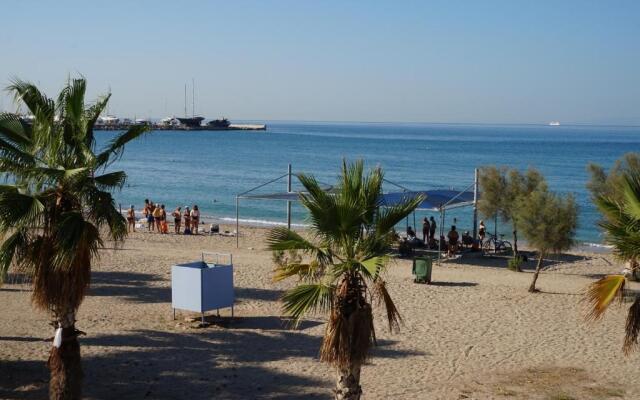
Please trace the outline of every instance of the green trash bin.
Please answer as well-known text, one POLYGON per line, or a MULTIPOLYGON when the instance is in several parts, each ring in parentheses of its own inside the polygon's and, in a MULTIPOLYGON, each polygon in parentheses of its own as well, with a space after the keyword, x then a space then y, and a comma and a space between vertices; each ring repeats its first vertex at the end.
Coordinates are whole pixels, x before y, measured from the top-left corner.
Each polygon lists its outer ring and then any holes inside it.
POLYGON ((417 257, 413 259, 413 273, 415 276, 414 282, 419 283, 431 283, 432 269, 432 258, 428 257, 417 257))

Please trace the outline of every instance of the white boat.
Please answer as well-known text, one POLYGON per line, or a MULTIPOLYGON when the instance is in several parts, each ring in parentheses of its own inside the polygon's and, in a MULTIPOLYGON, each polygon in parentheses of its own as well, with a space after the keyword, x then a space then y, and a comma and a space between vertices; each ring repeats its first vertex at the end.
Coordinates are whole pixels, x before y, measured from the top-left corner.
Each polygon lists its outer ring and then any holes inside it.
POLYGON ((175 117, 167 117, 160 120, 159 125, 164 126, 176 126, 180 125, 180 121, 175 117))
POLYGON ((547 125, 552 126, 560 126, 560 122, 558 121, 552 121, 547 125))
POLYGON ((115 125, 120 123, 120 121, 118 117, 112 115, 108 115, 106 116, 102 116, 97 119, 98 124, 109 125, 115 125))

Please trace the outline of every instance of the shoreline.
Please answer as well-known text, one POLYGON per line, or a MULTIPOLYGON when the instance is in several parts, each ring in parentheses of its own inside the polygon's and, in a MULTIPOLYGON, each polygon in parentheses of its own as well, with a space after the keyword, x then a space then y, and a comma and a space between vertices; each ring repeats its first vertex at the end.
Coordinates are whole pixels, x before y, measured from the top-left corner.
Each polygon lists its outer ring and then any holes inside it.
MULTIPOLYGON (((212 224, 216 224, 220 226, 220 232, 235 233, 235 218, 229 217, 214 217, 210 215, 202 214, 201 216, 200 229, 207 228, 212 224), (227 228, 223 230, 223 225, 227 228)), ((612 254, 613 246, 602 243, 598 243, 578 241, 565 253, 577 252, 584 253, 607 254, 612 254)), ((264 220, 247 218, 248 219, 239 219, 239 226, 243 228, 262 229, 266 230, 272 228, 286 226, 286 222, 264 220)), ((308 224, 291 222, 291 226, 293 230, 304 231, 310 226, 308 224)), ((135 223, 146 226, 146 221, 141 216, 141 212, 136 211, 137 219, 135 223)), ((526 240, 520 239, 518 243, 521 249, 527 249, 528 247, 526 240)), ((170 233, 172 233, 171 227, 174 227, 173 219, 168 216, 167 221, 170 233)), ((506 235, 504 239, 509 240, 506 235)), ((125 210, 122 215, 125 215, 125 210)))

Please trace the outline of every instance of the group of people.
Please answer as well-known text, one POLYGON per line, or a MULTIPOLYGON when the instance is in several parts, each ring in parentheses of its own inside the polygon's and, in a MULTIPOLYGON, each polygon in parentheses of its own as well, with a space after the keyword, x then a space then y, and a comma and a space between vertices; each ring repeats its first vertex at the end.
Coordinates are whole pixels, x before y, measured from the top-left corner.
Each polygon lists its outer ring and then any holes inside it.
MULTIPOLYGON (((478 241, 474 240, 468 231, 464 232, 461 237, 457 230, 456 225, 452 225, 446 236, 441 235, 438 242, 435 238, 435 234, 437 227, 435 219, 432 215, 429 219, 424 217, 422 227, 422 239, 419 239, 411 226, 407 226, 406 239, 408 247, 425 247, 429 249, 441 249, 446 251, 448 256, 452 257, 457 253, 461 246, 471 247, 469 248, 479 247, 478 241)), ((479 230, 480 244, 484 238, 485 228, 484 224, 481 220, 479 230)))
MULTIPOLYGON (((186 235, 194 234, 198 234, 200 222, 200 212, 197 204, 192 207, 185 206, 183 212, 182 207, 177 207, 171 214, 174 220, 174 230, 176 234, 182 233, 186 235)), ((147 228, 149 232, 155 231, 159 233, 166 234, 169 232, 167 220, 167 213, 164 204, 154 203, 148 199, 145 199, 142 213, 147 223, 147 228)), ((134 205, 131 205, 127 213, 128 228, 130 232, 135 232, 135 226, 136 222, 134 205)))

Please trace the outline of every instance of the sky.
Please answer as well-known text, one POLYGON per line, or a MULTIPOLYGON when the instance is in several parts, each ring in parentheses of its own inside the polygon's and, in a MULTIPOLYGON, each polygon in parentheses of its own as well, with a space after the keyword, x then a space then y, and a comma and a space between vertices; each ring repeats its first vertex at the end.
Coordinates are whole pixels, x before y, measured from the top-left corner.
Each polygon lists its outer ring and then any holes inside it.
MULTIPOLYGON (((160 117, 185 114, 184 89, 188 83, 188 114, 192 114, 192 78, 195 82, 195 113, 210 118, 225 116, 232 120, 275 120, 472 123, 546 123, 553 120, 570 123, 640 125, 640 1, 559 1, 489 1, 266 1, 54 1, 5 0, 2 6, 4 19, 0 28, 0 85, 5 87, 14 76, 35 82, 53 97, 70 75, 87 77, 90 99, 109 91, 113 92, 109 113, 124 117, 160 117)), ((4 92, 0 97, 0 109, 15 110, 12 100, 4 92)))

